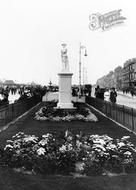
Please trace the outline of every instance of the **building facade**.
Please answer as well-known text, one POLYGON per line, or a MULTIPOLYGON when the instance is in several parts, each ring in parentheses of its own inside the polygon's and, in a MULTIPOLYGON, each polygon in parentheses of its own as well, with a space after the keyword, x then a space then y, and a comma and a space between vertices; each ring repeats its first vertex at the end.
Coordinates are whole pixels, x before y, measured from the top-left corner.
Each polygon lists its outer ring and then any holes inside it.
POLYGON ((115 88, 118 90, 122 90, 123 82, 123 68, 120 66, 119 66, 115 68, 114 73, 114 80, 115 88))
POLYGON ((124 64, 123 71, 123 90, 128 90, 128 91, 132 90, 132 89, 136 91, 136 58, 131 59, 127 60, 124 64))
POLYGON ((118 90, 128 91, 132 91, 132 89, 135 93, 136 95, 136 58, 133 58, 128 60, 124 63, 123 68, 120 66, 117 67, 113 70, 115 71, 111 71, 106 75, 97 80, 97 82, 96 84, 104 88, 110 88, 114 87, 118 90))

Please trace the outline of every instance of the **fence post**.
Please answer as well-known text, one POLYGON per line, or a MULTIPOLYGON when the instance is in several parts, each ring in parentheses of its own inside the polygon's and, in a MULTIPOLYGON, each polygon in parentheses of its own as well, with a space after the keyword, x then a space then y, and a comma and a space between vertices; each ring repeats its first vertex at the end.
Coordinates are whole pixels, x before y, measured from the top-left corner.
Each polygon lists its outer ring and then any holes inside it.
POLYGON ((105 115, 107 115, 107 102, 105 102, 105 115))
POLYGON ((123 106, 123 124, 125 127, 125 119, 124 108, 124 104, 123 106))
POLYGON ((110 117, 112 117, 111 110, 111 102, 110 105, 110 117))
POLYGON ((31 98, 17 102, 13 104, 7 105, 4 106, 0 108, 0 125, 2 126, 8 123, 22 114, 35 105, 41 100, 37 98, 36 100, 34 97, 31 97, 31 98))
POLYGON ((11 104, 11 108, 12 116, 12 121, 14 118, 14 104, 11 104))
POLYGON ((132 118, 132 131, 134 131, 134 117, 133 119, 134 115, 133 112, 133 108, 131 108, 132 118))
POLYGON ((115 119, 117 122, 117 104, 115 104, 115 119))

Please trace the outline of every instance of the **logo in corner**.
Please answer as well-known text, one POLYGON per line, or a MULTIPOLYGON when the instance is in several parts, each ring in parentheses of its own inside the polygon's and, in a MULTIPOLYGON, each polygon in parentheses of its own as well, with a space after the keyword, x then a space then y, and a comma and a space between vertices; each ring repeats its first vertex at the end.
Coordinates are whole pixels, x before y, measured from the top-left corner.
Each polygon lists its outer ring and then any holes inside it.
POLYGON ((108 13, 104 14, 103 15, 99 13, 93 14, 92 13, 89 17, 90 22, 89 24, 89 28, 92 30, 96 30, 100 28, 104 31, 110 28, 111 28, 116 25, 120 25, 124 23, 124 20, 126 20, 126 18, 122 16, 121 17, 121 12, 122 10, 120 9, 118 10, 112 11, 108 13))

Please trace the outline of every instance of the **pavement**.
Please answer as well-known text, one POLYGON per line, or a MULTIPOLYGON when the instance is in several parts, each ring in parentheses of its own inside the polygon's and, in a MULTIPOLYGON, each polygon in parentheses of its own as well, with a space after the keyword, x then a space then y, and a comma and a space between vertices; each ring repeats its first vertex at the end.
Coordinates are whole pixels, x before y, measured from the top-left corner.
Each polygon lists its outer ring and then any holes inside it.
POLYGON ((136 98, 136 96, 134 96, 132 97, 131 93, 124 93, 121 91, 117 91, 117 94, 121 95, 125 97, 132 98, 136 98))

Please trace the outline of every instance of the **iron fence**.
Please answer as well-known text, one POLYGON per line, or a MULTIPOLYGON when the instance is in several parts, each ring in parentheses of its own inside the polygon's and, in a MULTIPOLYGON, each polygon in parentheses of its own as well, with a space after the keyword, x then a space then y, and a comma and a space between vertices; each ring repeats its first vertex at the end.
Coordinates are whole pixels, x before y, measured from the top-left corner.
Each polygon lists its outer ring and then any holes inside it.
POLYGON ((136 132, 136 109, 132 108, 122 105, 112 103, 107 101, 103 101, 103 100, 92 97, 86 97, 86 103, 87 103, 97 109, 103 113, 107 116, 113 119, 124 126, 130 130, 134 132, 136 132))
POLYGON ((34 96, 29 98, 28 98, 25 100, 17 102, 16 103, 7 105, 0 107, 0 127, 1 127, 7 124, 21 115, 27 111, 41 101, 41 97, 39 96, 34 96))

